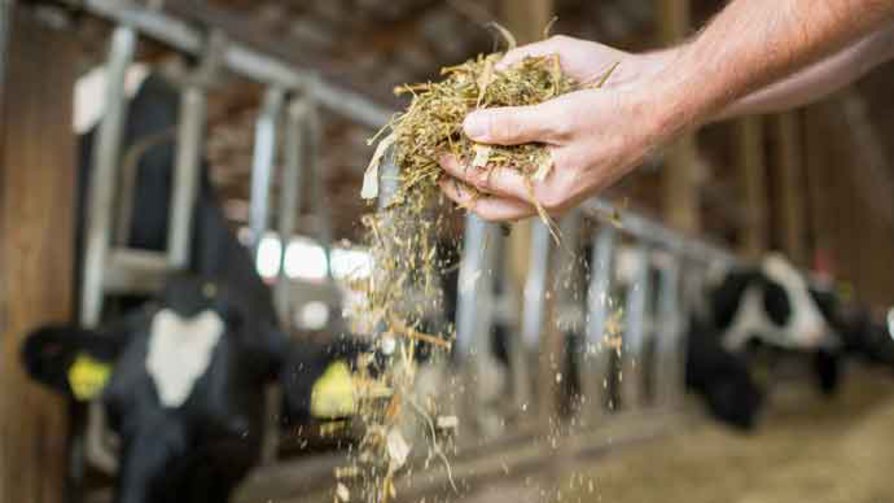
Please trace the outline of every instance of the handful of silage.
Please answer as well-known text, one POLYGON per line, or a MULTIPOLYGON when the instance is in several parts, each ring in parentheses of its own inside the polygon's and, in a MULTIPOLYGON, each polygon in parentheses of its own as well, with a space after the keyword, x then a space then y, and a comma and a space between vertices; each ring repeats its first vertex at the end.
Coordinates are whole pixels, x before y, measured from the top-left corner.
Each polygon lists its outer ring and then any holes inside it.
MULTIPOLYGON (((366 302, 359 315, 376 328, 376 347, 389 355, 389 361, 375 372, 361 371, 357 388, 359 411, 367 432, 350 467, 342 470, 336 499, 347 500, 349 485, 361 491, 360 499, 371 502, 386 501, 395 494, 394 475, 404 464, 411 449, 400 430, 410 417, 417 419, 428 442, 429 458, 437 457, 446 462, 438 433, 444 423, 456 428, 455 417, 441 415, 435 401, 415 397, 416 353, 422 349, 444 356, 452 346, 453 334, 450 326, 431 332, 431 315, 442 311, 440 288, 441 268, 435 245, 442 226, 442 218, 436 207, 439 191, 437 181, 444 175, 437 159, 449 152, 470 169, 489 170, 497 167, 518 170, 533 182, 547 177, 552 167, 551 155, 545 145, 492 146, 473 143, 463 134, 462 123, 467 114, 475 109, 538 104, 569 92, 596 85, 578 83, 562 73, 557 55, 530 57, 501 72, 493 68, 503 55, 492 53, 440 71, 446 77, 441 81, 397 87, 396 93, 413 95, 407 111, 396 116, 371 142, 380 139, 363 181, 362 197, 369 199, 379 197, 379 166, 389 153, 396 167, 397 186, 380 211, 363 219, 375 269, 370 276, 353 285, 365 294, 366 302)), ((538 207, 542 219, 551 224, 548 216, 538 207)), ((470 186, 463 189, 476 193, 470 186)))
POLYGON ((584 87, 562 73, 557 55, 530 57, 503 71, 496 71, 494 67, 503 55, 496 53, 470 60, 460 65, 444 68, 440 72, 447 77, 441 81, 401 86, 396 89, 397 94, 412 94, 413 99, 406 112, 396 117, 384 130, 391 132, 381 140, 366 172, 362 193, 364 199, 378 196, 378 171, 380 163, 387 149, 394 148, 395 162, 399 170, 398 192, 390 204, 409 204, 409 198, 430 196, 443 172, 437 159, 446 153, 452 154, 470 169, 492 169, 496 167, 507 167, 518 170, 533 180, 541 180, 547 176, 552 166, 550 154, 544 145, 535 143, 513 146, 482 145, 471 141, 462 131, 462 122, 469 112, 482 108, 534 105, 584 87))

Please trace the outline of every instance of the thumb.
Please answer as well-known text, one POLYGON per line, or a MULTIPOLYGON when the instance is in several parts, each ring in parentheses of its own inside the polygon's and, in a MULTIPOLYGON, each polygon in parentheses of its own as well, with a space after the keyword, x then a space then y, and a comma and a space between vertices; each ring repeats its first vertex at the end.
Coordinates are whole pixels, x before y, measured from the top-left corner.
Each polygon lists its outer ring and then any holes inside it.
POLYGON ((541 104, 532 106, 507 107, 474 111, 467 116, 463 124, 464 131, 469 138, 476 142, 503 145, 513 145, 534 142, 546 142, 554 137, 552 125, 554 122, 545 108, 541 104))

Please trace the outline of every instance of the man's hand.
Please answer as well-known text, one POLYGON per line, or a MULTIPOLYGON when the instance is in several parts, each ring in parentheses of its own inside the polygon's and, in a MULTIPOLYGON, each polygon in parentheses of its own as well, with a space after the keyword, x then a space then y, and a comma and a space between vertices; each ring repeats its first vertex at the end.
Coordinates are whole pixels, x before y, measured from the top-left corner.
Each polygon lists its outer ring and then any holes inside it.
POLYGON ((625 84, 644 76, 656 73, 666 61, 665 52, 638 54, 631 54, 600 43, 582 40, 562 35, 557 35, 543 41, 522 46, 509 51, 496 66, 496 70, 503 70, 531 56, 557 55, 563 72, 570 77, 582 83, 598 82, 613 66, 618 65, 616 69, 605 83, 605 88, 625 84))
POLYGON ((448 196, 489 220, 510 220, 532 215, 534 201, 550 212, 560 212, 600 190, 634 168, 650 148, 662 144, 686 128, 695 127, 717 115, 744 96, 850 44, 894 20, 894 1, 878 0, 733 0, 692 42, 652 55, 634 56, 600 45, 559 37, 509 52, 503 64, 510 64, 529 54, 558 53, 563 70, 580 80, 592 80, 617 61, 620 71, 603 89, 579 91, 536 106, 483 110, 470 113, 464 124, 465 133, 475 141, 508 145, 535 142, 545 143, 551 150, 555 167, 543 182, 530 182, 514 170, 482 171, 460 166, 454 158, 441 160, 446 172, 477 187, 485 195, 476 199, 458 189, 459 185, 446 181, 441 186, 448 196))
POLYGON ((560 213, 594 193, 607 187, 629 171, 644 156, 655 136, 660 134, 657 116, 649 113, 641 94, 625 90, 629 85, 657 74, 669 58, 670 52, 635 55, 605 45, 564 36, 554 36, 547 40, 510 50, 496 66, 498 71, 510 67, 527 57, 557 54, 564 73, 582 83, 598 82, 617 65, 601 89, 578 91, 537 106, 483 110, 469 114, 463 126, 468 137, 480 143, 507 145, 534 142, 546 144, 551 151, 555 169, 544 181, 531 183, 517 171, 510 169, 479 169, 463 166, 455 158, 445 157, 441 163, 448 174, 477 188, 480 194, 473 195, 452 180, 444 180, 441 185, 447 196, 488 220, 515 220, 536 214, 535 202, 551 214, 560 213))
POLYGON ((454 157, 446 157, 440 162, 448 174, 477 188, 482 194, 474 196, 450 179, 442 181, 441 186, 447 196, 488 220, 515 220, 536 214, 534 202, 552 214, 560 213, 613 183, 633 168, 666 130, 659 114, 654 113, 648 94, 620 87, 613 90, 596 89, 574 92, 536 106, 493 109, 473 112, 464 121, 464 130, 470 138, 481 143, 507 145, 534 142, 545 143, 550 150, 554 163, 553 169, 543 182, 533 182, 512 168, 480 169, 461 165, 454 157))

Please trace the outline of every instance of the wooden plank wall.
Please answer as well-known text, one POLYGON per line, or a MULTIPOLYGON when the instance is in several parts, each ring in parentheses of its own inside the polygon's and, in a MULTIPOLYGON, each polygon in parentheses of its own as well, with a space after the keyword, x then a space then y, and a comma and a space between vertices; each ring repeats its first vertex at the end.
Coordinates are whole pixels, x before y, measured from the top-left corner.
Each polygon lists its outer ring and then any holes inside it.
POLYGON ((808 108, 804 113, 805 175, 808 181, 808 205, 811 216, 809 220, 812 247, 831 259, 832 271, 837 278, 850 284, 853 290, 861 300, 878 306, 894 304, 894 229, 890 218, 882 214, 873 198, 885 197, 869 193, 865 182, 861 183, 861 170, 865 170, 865 159, 854 142, 836 107, 840 106, 834 99, 808 108))
POLYGON ((751 259, 758 259, 768 249, 767 182, 764 148, 764 132, 762 117, 746 117, 735 121, 736 174, 739 195, 745 214, 744 225, 739 234, 738 251, 742 256, 751 259))
POLYGON ((40 503, 62 501, 66 435, 65 405, 60 398, 27 380, 20 363, 19 352, 22 337, 28 330, 46 323, 70 321, 72 314, 73 219, 75 178, 75 140, 71 129, 72 96, 75 74, 75 45, 69 36, 42 26, 24 7, 18 7, 13 17, 6 76, 2 89, 3 116, 0 133, 0 503, 40 503))
MULTIPOLYGON (((679 230, 692 234, 698 233, 702 227, 700 212, 701 203, 699 174, 697 170, 698 147, 696 133, 687 133, 667 147, 665 172, 663 180, 664 199, 663 204, 665 218, 669 225, 679 230)), ((691 27, 691 6, 689 0, 659 0, 656 5, 660 43, 667 46, 678 43, 689 35, 691 27)))

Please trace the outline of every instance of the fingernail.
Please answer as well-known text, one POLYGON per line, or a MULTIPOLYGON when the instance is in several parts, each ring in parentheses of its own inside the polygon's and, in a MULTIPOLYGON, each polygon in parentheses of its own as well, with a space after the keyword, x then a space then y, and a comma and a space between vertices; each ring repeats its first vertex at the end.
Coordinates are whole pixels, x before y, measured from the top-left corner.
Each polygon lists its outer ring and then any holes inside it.
POLYGON ((485 121, 481 113, 471 113, 466 118, 463 125, 466 135, 473 139, 477 139, 486 135, 487 131, 485 121))

